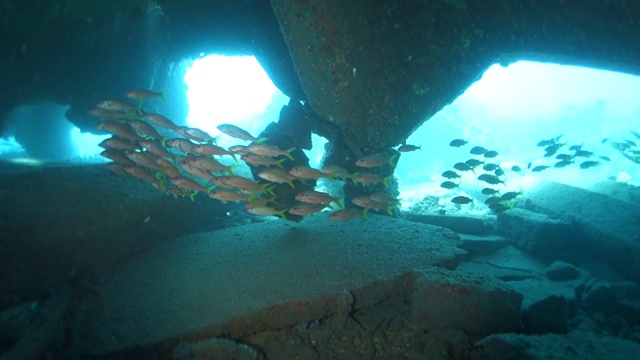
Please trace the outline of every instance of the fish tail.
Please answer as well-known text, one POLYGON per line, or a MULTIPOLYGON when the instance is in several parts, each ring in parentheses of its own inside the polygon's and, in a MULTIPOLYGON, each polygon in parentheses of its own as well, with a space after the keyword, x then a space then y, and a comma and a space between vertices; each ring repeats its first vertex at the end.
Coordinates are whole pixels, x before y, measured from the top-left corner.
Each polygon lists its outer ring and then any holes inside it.
POLYGON ((195 202, 195 196, 196 196, 198 192, 197 191, 193 191, 189 196, 192 202, 195 202))
POLYGON ((218 186, 212 185, 214 186, 211 186, 207 188, 206 189, 206 193, 209 194, 218 186))
POLYGON ((362 215, 365 220, 369 220, 368 211, 369 210, 365 208, 362 212, 362 215))
POLYGON ((291 153, 297 148, 293 147, 291 148, 287 150, 286 150, 284 155, 291 160, 294 160, 294 158, 291 153))
POLYGON ((283 165, 282 164, 283 162, 287 160, 288 159, 279 159, 281 160, 277 160, 275 164, 278 167, 282 169, 284 169, 283 165))
POLYGON ((285 209, 278 211, 277 210, 277 215, 275 216, 278 216, 283 219, 286 219, 286 215, 285 215, 289 209, 285 208, 285 209))
POLYGON ((159 190, 164 192, 165 190, 166 192, 167 187, 165 181, 162 181, 162 180, 157 183, 158 189, 159 190))
POLYGON ((271 195, 275 197, 275 193, 273 192, 273 188, 275 188, 275 185, 267 184, 263 185, 262 186, 263 193, 266 193, 271 195))
POLYGON ((389 165, 393 168, 395 168, 397 164, 398 159, 399 161, 400 154, 395 154, 389 158, 389 165))
POLYGON ((270 139, 266 138, 257 138, 255 141, 255 142, 261 144, 261 143, 265 143, 270 139))
POLYGON ((236 168, 241 164, 237 163, 236 164, 232 164, 228 167, 228 171, 231 175, 235 175, 234 170, 236 168))
POLYGON ((136 108, 135 114, 139 116, 142 116, 143 114, 142 107, 143 101, 139 101, 139 102, 136 108))
POLYGON ((339 208, 344 209, 344 197, 338 197, 340 198, 335 198, 334 201, 338 206, 339 208))
POLYGON ((221 136, 217 136, 215 137, 211 140, 206 141, 207 144, 216 145, 217 145, 218 138, 221 136))
POLYGON ((165 138, 163 137, 160 142, 162 147, 165 148, 166 148, 166 142, 168 139, 169 138, 165 138))
POLYGON ((277 202, 277 195, 272 195, 271 197, 267 199, 267 203, 269 203, 276 204, 277 202))
POLYGON ((293 178, 292 180, 288 180, 287 183, 293 188, 295 188, 295 186, 293 182, 295 181, 293 178))
POLYGON ((392 205, 387 206, 385 209, 386 212, 391 216, 393 216, 393 212, 392 211, 395 207, 396 206, 392 204, 392 205))
POLYGON ((165 90, 161 92, 161 95, 162 99, 166 102, 168 102, 166 95, 169 90, 170 89, 165 89, 165 90))
MULTIPOLYGON (((356 177, 362 172, 359 172, 359 171, 352 174, 350 174, 350 178, 349 178, 353 183, 356 186, 360 184, 355 178, 356 177)), ((364 183, 360 185, 365 185, 364 183)))
POLYGON ((390 175, 384 178, 383 179, 383 185, 386 187, 384 188, 389 188, 390 186, 389 182, 393 175, 390 175))

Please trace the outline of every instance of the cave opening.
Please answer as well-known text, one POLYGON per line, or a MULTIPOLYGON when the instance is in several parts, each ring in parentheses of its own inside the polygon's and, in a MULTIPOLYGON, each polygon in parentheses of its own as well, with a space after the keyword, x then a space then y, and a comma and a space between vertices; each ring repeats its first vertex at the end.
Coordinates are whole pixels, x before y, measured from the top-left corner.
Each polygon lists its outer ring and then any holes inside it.
POLYGON ((524 61, 520 61, 505 67, 497 64, 487 69, 480 78, 455 100, 418 128, 407 140, 407 144, 422 145, 422 150, 403 154, 396 169, 402 199, 421 198, 427 195, 443 196, 442 203, 448 203, 448 197, 461 193, 476 195, 486 184, 476 179, 483 171, 461 171, 460 187, 452 191, 439 186, 445 179, 440 175, 460 162, 475 158, 487 163, 499 164, 505 171, 506 187, 501 187, 503 191, 517 191, 528 188, 538 181, 547 179, 585 188, 596 182, 611 179, 636 184, 640 184, 640 166, 626 159, 611 146, 612 142, 639 140, 630 131, 640 132, 640 77, 614 72, 582 67, 524 61), (556 167, 560 153, 574 154, 568 149, 574 145, 593 153, 589 158, 576 157, 569 166, 556 167), (544 147, 536 146, 542 140, 561 136, 559 142, 566 144, 554 155, 545 157, 544 147), (469 153, 475 145, 499 152, 497 158, 487 159, 469 153), (448 146, 452 139, 464 139, 470 143, 459 148, 448 146), (585 161, 598 161, 598 166, 582 170, 579 165, 585 161), (543 171, 531 172, 537 166, 550 166, 543 171), (520 173, 509 170, 515 166, 524 170, 520 173))
MULTIPOLYGON (((450 140, 460 138, 468 140, 472 146, 484 146, 500 152, 497 160, 505 167, 539 165, 547 160, 536 142, 560 135, 565 143, 583 146, 613 161, 600 160, 601 166, 586 173, 576 166, 536 173, 535 178, 550 179, 576 185, 590 178, 612 178, 631 183, 638 182, 640 175, 637 165, 620 156, 604 139, 624 141, 631 131, 640 131, 640 77, 608 71, 565 65, 520 61, 508 66, 493 65, 461 95, 419 128, 407 140, 407 144, 422 145, 422 150, 403 154, 395 171, 403 198, 418 197, 425 192, 436 194, 443 191, 440 187, 440 174, 456 163, 472 157, 467 150, 451 148, 448 144, 450 140)), ((277 89, 264 70, 253 56, 204 55, 187 63, 184 79, 187 89, 188 111, 185 124, 207 131, 213 136, 220 135, 217 125, 229 122, 257 135, 270 123, 278 119, 281 108, 289 102, 289 98, 277 89)), ((64 118, 65 106, 46 103, 23 106, 12 111, 8 127, 0 139, 0 158, 34 164, 49 160, 73 162, 90 161, 105 161, 98 156, 101 150, 97 145, 105 136, 82 132, 64 118)), ((326 140, 314 134, 312 151, 306 151, 313 167, 319 167, 326 140)), ((237 143, 234 139, 221 135, 219 145, 228 147, 237 143)), ((511 174, 514 186, 520 187, 527 178, 511 174)), ((464 182, 477 183, 473 173, 462 173, 464 182)))

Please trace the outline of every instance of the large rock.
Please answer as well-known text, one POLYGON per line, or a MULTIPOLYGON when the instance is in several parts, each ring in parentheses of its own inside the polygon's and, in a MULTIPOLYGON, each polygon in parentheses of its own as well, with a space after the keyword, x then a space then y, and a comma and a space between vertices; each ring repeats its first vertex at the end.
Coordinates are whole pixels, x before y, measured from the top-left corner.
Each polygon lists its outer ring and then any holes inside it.
POLYGON ((549 260, 575 258, 582 249, 580 245, 584 239, 584 235, 577 224, 551 218, 547 215, 516 208, 506 212, 499 214, 496 229, 499 234, 507 238, 518 247, 542 259, 549 260))
POLYGON ((378 281, 368 287, 366 291, 353 292, 356 300, 347 316, 343 315, 317 319, 299 324, 293 327, 255 333, 239 341, 261 349, 267 359, 292 359, 296 358, 313 359, 440 359, 463 358, 471 348, 473 343, 486 333, 518 328, 519 316, 518 295, 504 287, 500 283, 482 276, 465 276, 443 268, 430 267, 390 280, 378 281), (504 306, 514 299, 517 306, 504 306), (494 312, 501 312, 500 316, 490 316, 494 312), (493 308, 488 312, 485 306, 493 308))
POLYGON ((474 360, 515 359, 540 360, 561 360, 570 359, 593 360, 607 359, 612 360, 635 360, 640 352, 640 344, 596 333, 583 331, 573 331, 566 335, 549 334, 540 336, 539 335, 503 334, 491 335, 475 344, 474 350, 468 358, 474 360))
POLYGON ((101 268, 116 260, 133 255, 165 239, 190 232, 221 228, 230 224, 226 214, 233 206, 225 205, 201 195, 193 202, 186 198, 176 199, 155 189, 143 181, 127 176, 116 175, 101 165, 85 166, 63 166, 0 174, 0 235, 0 308, 13 305, 24 300, 44 295, 52 288, 69 280, 81 278, 92 270, 101 268))
POLYGON ((585 236, 577 244, 577 251, 603 260, 631 280, 640 283, 640 205, 578 188, 553 182, 544 181, 540 183, 528 192, 525 207, 534 211, 544 213, 554 218, 578 224, 585 236))
POLYGON ((545 274, 548 279, 552 281, 568 281, 577 279, 580 275, 580 270, 571 264, 561 261, 553 261, 545 270, 545 274))
POLYGON ((412 319, 418 329, 426 331, 454 328, 461 329, 470 334, 484 336, 494 333, 519 331, 521 327, 520 322, 522 295, 511 289, 503 283, 494 278, 487 276, 471 276, 442 269, 430 269, 423 272, 416 282, 413 299, 412 319))
POLYGON ((385 149, 404 140, 416 128, 460 94, 494 62, 507 63, 522 59, 565 63, 638 73, 637 59, 640 55, 636 42, 640 35, 633 16, 640 8, 637 2, 609 2, 571 0, 559 2, 449 1, 387 1, 382 4, 365 0, 344 1, 330 0, 299 1, 295 0, 249 1, 226 0, 144 1, 117 0, 105 2, 55 0, 44 2, 6 0, 1 3, 0 82, 8 89, 0 99, 0 119, 14 106, 47 100, 71 106, 68 116, 79 128, 88 129, 96 121, 84 113, 87 107, 104 98, 117 96, 134 87, 172 88, 174 100, 162 114, 184 120, 186 100, 178 63, 210 53, 255 55, 279 88, 294 99, 306 99, 320 116, 315 125, 320 128, 322 119, 331 123, 352 150, 385 149))
POLYGON ((522 316, 523 332, 539 334, 552 332, 557 333, 563 333, 569 331, 569 322, 576 313, 578 302, 576 295, 583 291, 587 276, 582 272, 577 272, 577 276, 570 279, 564 277, 562 281, 552 281, 546 275, 546 270, 544 262, 523 251, 512 246, 507 246, 491 254, 475 256, 464 262, 458 267, 457 271, 466 274, 476 274, 480 273, 504 281, 505 285, 522 295, 522 316))
POLYGON ((479 235, 490 235, 495 232, 496 222, 496 218, 493 216, 483 216, 469 215, 465 216, 449 215, 441 215, 407 212, 403 212, 402 217, 408 220, 432 225, 441 226, 462 234, 479 235))
POLYGON ((631 328, 639 329, 640 325, 640 287, 634 283, 628 282, 620 282, 611 284, 601 281, 594 281, 593 283, 587 284, 581 297, 580 306, 583 311, 602 327, 617 335, 631 328))
MULTIPOLYGON (((0 3, 2 15, 0 53, 0 82, 14 91, 6 91, 0 99, 0 134, 4 129, 4 115, 15 106, 36 103, 46 100, 71 107, 66 116, 83 131, 91 131, 96 119, 87 114, 86 110, 97 102, 108 98, 121 97, 130 89, 152 87, 156 90, 168 90, 168 103, 158 102, 159 108, 147 110, 159 112, 181 124, 185 120, 188 106, 184 81, 184 60, 199 58, 203 54, 254 55, 277 86, 290 97, 302 99, 304 95, 294 71, 291 59, 268 1, 203 0, 167 1, 140 1, 116 0, 102 3, 81 1, 70 3, 58 0, 38 3, 10 0, 0 3)), ((33 130, 46 132, 46 128, 33 130)))
POLYGON ((463 234, 459 234, 462 241, 460 248, 466 251, 471 256, 490 254, 510 244, 509 241, 504 237, 496 235, 487 235, 483 236, 463 234))
POLYGON ((628 59, 640 58, 640 52, 635 45, 640 32, 634 21, 627 14, 640 11, 639 3, 615 6, 609 3, 574 0, 559 2, 449 1, 387 1, 380 3, 363 0, 344 1, 340 0, 271 0, 272 4, 311 107, 323 118, 337 125, 354 149, 385 149, 406 139, 415 129, 459 95, 493 63, 499 61, 506 63, 519 59, 559 62, 638 72, 638 65, 628 59))
POLYGON ((528 334, 565 333, 569 331, 568 323, 570 315, 570 307, 566 298, 562 296, 553 295, 532 304, 523 310, 522 316, 523 332, 528 334))
POLYGON ((326 214, 319 214, 296 224, 274 221, 199 234, 161 243, 152 249, 119 265, 95 295, 83 299, 79 307, 73 334, 75 350, 81 354, 101 354, 155 344, 173 344, 180 338, 200 339, 224 335, 235 339, 260 331, 285 328, 336 314, 348 315, 351 310, 375 304, 388 297, 385 283, 390 281, 411 286, 414 277, 410 274, 429 265, 453 269, 461 260, 464 252, 456 247, 458 237, 449 230, 375 215, 368 221, 360 219, 345 223, 328 222, 326 214))

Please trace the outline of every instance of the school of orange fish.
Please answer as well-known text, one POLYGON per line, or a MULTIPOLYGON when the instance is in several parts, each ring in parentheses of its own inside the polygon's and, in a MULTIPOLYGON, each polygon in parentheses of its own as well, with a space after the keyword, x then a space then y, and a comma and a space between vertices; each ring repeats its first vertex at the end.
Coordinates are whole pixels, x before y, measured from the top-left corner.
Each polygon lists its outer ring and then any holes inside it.
MULTIPOLYGON (((113 135, 99 144, 104 150, 101 155, 113 161, 107 165, 114 173, 136 177, 149 183, 159 190, 177 197, 189 196, 192 200, 200 193, 225 203, 229 201, 243 203, 247 212, 257 215, 270 215, 286 218, 285 213, 306 216, 322 211, 334 204, 339 208, 329 215, 330 220, 347 220, 360 217, 368 218, 367 211, 384 211, 391 215, 393 210, 398 204, 398 199, 384 192, 355 197, 350 201, 358 207, 345 209, 341 199, 319 191, 309 190, 298 193, 295 198, 299 203, 287 209, 277 209, 277 195, 273 190, 276 184, 286 183, 295 188, 296 182, 324 178, 331 180, 351 181, 360 186, 383 184, 388 187, 388 180, 366 170, 382 166, 395 166, 398 155, 377 154, 365 156, 356 160, 355 165, 362 168, 362 172, 351 173, 336 165, 326 165, 319 169, 303 166, 287 168, 283 165, 289 159, 293 160, 292 153, 295 148, 285 150, 269 144, 267 139, 257 138, 235 125, 223 124, 217 127, 223 134, 247 142, 226 149, 216 145, 216 139, 200 129, 177 125, 162 114, 143 112, 142 105, 146 99, 164 98, 164 93, 143 89, 135 89, 124 94, 129 100, 106 100, 100 102, 88 112, 100 119, 96 127, 113 135), (263 168, 257 173, 258 181, 234 174, 234 170, 238 165, 238 158, 251 166, 263 168), (218 160, 224 156, 232 157, 237 164, 225 165, 218 160)), ((403 144, 397 151, 403 152, 418 150, 415 146, 403 144)))

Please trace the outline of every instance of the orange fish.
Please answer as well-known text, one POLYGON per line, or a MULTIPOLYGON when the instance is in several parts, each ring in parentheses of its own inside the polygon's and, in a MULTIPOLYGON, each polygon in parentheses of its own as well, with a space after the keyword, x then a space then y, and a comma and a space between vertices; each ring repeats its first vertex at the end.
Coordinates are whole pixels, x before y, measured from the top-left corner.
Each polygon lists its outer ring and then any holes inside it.
POLYGON ((211 144, 202 144, 194 146, 191 150, 192 153, 200 155, 219 155, 217 156, 227 155, 234 156, 235 154, 230 151, 223 148, 219 146, 211 144))
POLYGON ((130 151, 125 151, 125 156, 130 160, 140 166, 145 167, 152 170, 159 171, 163 171, 157 164, 154 159, 150 154, 146 152, 130 151))
POLYGON ((156 178, 154 174, 144 168, 135 165, 133 166, 123 166, 123 170, 130 175, 156 185, 160 188, 160 181, 156 178))
POLYGON ((100 155, 113 161, 122 165, 134 165, 134 162, 133 162, 126 157, 123 151, 122 151, 109 148, 101 152, 100 155))
POLYGON ((251 153, 262 156, 285 156, 291 160, 295 160, 291 154, 296 148, 295 147, 287 150, 283 150, 273 145, 263 144, 254 143, 248 146, 247 146, 246 150, 251 153))
POLYGON ((202 157, 193 157, 188 160, 188 163, 201 169, 209 171, 218 172, 228 172, 233 174, 233 169, 237 166, 236 164, 228 166, 222 164, 214 159, 202 157))
POLYGON ((412 152, 417 150, 421 150, 421 146, 419 146, 408 144, 402 144, 401 146, 397 148, 397 151, 400 152, 412 152))
POLYGON ((161 157, 155 156, 154 155, 154 160, 155 162, 161 170, 161 174, 162 173, 166 175, 170 178, 173 177, 180 176, 180 172, 173 164, 161 157))
POLYGON ((392 205, 386 206, 385 205, 377 202, 373 200, 366 196, 359 196, 352 199, 351 202, 357 205, 366 209, 370 209, 378 211, 385 210, 388 214, 392 216, 393 214, 391 210, 396 206, 392 205))
POLYGON ((110 119, 114 120, 117 119, 124 118, 128 115, 127 114, 123 112, 105 110, 97 107, 93 107, 88 110, 87 113, 102 119, 110 119))
POLYGON ((242 140, 254 142, 260 142, 264 139, 259 139, 253 136, 248 132, 244 130, 237 126, 230 124, 222 124, 217 126, 217 129, 223 133, 232 137, 242 140))
POLYGON ((144 140, 139 142, 140 145, 150 153, 156 156, 164 158, 173 159, 174 156, 163 147, 159 142, 151 140, 144 140))
POLYGON ((99 102, 96 106, 97 108, 109 111, 123 112, 128 114, 133 113, 141 114, 140 107, 121 100, 106 100, 99 102))
POLYGON ((331 164, 327 165, 324 165, 321 170, 328 176, 331 178, 336 178, 345 180, 351 178, 351 173, 350 175, 349 171, 337 165, 331 164))
POLYGON ((162 97, 165 101, 167 100, 165 96, 167 91, 160 92, 156 92, 151 90, 145 89, 133 89, 125 93, 125 96, 128 98, 141 101, 147 99, 158 98, 162 97))
POLYGON ((267 157, 263 157, 255 154, 249 153, 241 156, 241 160, 242 160, 249 164, 256 166, 276 166, 284 170, 282 163, 288 159, 280 159, 278 160, 273 158, 267 157))
POLYGON ((112 121, 103 121, 96 124, 95 127, 97 129, 106 131, 114 135, 136 142, 140 141, 144 139, 138 135, 132 127, 125 123, 116 122, 112 121))
POLYGON ((207 171, 200 168, 188 162, 183 160, 178 162, 178 166, 182 169, 188 173, 192 175, 203 179, 210 180, 214 177, 212 174, 207 171))
POLYGON ((328 175, 317 169, 312 168, 308 166, 297 166, 289 170, 289 174, 301 179, 312 179, 316 180, 322 178, 328 178, 332 180, 328 175))
POLYGON ((199 129, 182 126, 177 126, 174 130, 175 132, 188 139, 193 141, 200 142, 216 143, 216 139, 205 132, 199 129))
POLYGON ((299 193, 295 196, 295 200, 305 203, 314 204, 321 204, 328 205, 332 202, 336 203, 340 208, 345 208, 341 203, 340 198, 334 197, 326 193, 312 190, 308 191, 304 191, 299 193))
POLYGON ((168 194, 173 195, 175 199, 179 196, 182 197, 190 195, 190 192, 187 190, 171 186, 168 187, 166 187, 163 191, 167 193, 168 194))
POLYGON ((236 146, 231 146, 229 149, 229 151, 235 154, 238 154, 243 155, 248 153, 247 149, 246 151, 247 146, 243 145, 234 145, 236 146))
POLYGON ((389 187, 389 180, 391 179, 392 175, 388 177, 384 178, 372 173, 357 173, 352 175, 352 179, 355 183, 367 186, 368 185, 382 183, 385 187, 389 187))
POLYGON ((393 196, 389 194, 381 192, 377 192, 370 195, 369 194, 369 198, 373 200, 382 204, 399 204, 400 200, 393 196))
POLYGON ((177 127, 174 122, 162 115, 154 113, 146 113, 142 115, 145 119, 158 126, 166 129, 173 130, 177 127))
POLYGON ((288 213, 294 215, 307 216, 321 211, 328 205, 322 204, 301 203, 291 207, 288 211, 288 213))
POLYGON ((212 180, 213 183, 217 182, 222 184, 226 187, 238 189, 244 192, 255 193, 270 192, 273 196, 273 192, 269 190, 270 188, 265 185, 258 183, 246 178, 239 176, 229 175, 231 176, 227 176, 217 177, 216 180, 212 180))
POLYGON ((275 197, 266 198, 264 197, 257 197, 259 198, 250 197, 249 203, 246 204, 245 207, 252 206, 264 206, 268 204, 269 203, 275 203, 275 197))
POLYGON ((126 121, 137 133, 148 138, 158 140, 162 140, 163 138, 153 126, 142 120, 131 119, 126 121))
POLYGON ((170 182, 174 185, 180 188, 191 190, 198 192, 202 192, 207 193, 211 190, 205 188, 201 185, 199 184, 195 181, 185 177, 177 176, 179 177, 174 177, 170 178, 170 182))
POLYGON ((131 150, 135 150, 140 149, 140 145, 129 140, 115 136, 104 140, 98 144, 102 148, 107 149, 124 150, 122 151, 131 150))
POLYGON ((368 221, 368 209, 361 210, 351 209, 344 209, 342 210, 334 211, 328 216, 329 220, 338 221, 344 221, 359 217, 364 217, 368 221))
POLYGON ((370 168, 379 167, 388 164, 392 167, 395 167, 397 160, 399 156, 398 154, 389 157, 389 155, 385 153, 376 154, 365 156, 356 160, 355 165, 361 167, 370 168))
POLYGON ((177 149, 185 153, 190 153, 193 148, 193 147, 197 145, 195 144, 190 141, 186 139, 178 138, 173 138, 165 141, 165 145, 172 148, 177 149))
POLYGON ((287 209, 279 210, 266 206, 249 206, 245 208, 248 212, 249 212, 255 215, 266 216, 277 216, 281 218, 286 219, 285 215, 287 211, 287 209))
POLYGON ((244 195, 236 193, 237 192, 221 189, 217 189, 212 191, 207 195, 212 198, 219 200, 223 203, 226 203, 227 201, 240 202, 244 201, 249 202, 250 198, 244 195))
POLYGON ((259 172, 257 175, 259 177, 270 182, 279 184, 284 183, 288 183, 292 188, 296 188, 293 182, 294 180, 301 180, 290 174, 285 170, 277 169, 267 169, 259 172))

